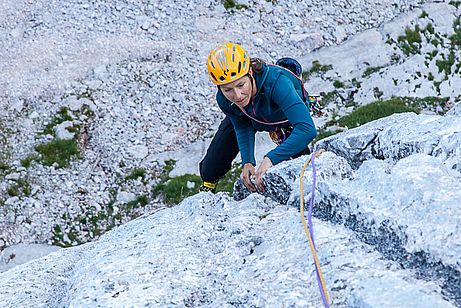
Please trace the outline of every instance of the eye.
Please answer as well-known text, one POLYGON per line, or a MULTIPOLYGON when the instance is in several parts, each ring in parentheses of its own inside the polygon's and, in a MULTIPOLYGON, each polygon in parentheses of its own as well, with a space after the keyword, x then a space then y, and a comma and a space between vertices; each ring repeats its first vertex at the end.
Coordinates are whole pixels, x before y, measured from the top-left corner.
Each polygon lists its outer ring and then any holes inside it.
POLYGON ((227 88, 226 89, 222 89, 223 92, 227 93, 231 92, 231 89, 227 88))

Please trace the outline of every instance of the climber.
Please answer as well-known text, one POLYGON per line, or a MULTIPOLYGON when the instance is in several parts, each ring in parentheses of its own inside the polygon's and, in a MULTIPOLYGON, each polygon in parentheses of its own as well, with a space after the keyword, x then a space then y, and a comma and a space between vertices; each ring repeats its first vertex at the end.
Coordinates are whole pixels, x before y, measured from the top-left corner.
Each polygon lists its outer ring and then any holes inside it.
POLYGON ((317 133, 307 105, 307 94, 304 89, 302 80, 296 76, 298 72, 294 69, 301 67, 295 60, 288 58, 289 65, 298 64, 293 67, 292 72, 280 66, 267 64, 262 60, 255 58, 250 60, 248 53, 239 45, 227 42, 213 49, 208 56, 207 65, 210 79, 217 87, 216 99, 219 106, 226 116, 221 123, 203 159, 200 163, 200 174, 203 181, 201 190, 214 192, 218 181, 230 170, 232 162, 240 151, 242 160, 242 171, 240 177, 246 187, 252 192, 259 191, 264 192, 265 188, 262 179, 268 168, 282 161, 308 153, 308 144, 316 137, 317 133), (254 154, 255 138, 255 131, 268 131, 272 139, 278 146, 268 152, 255 170, 256 163, 254 154))

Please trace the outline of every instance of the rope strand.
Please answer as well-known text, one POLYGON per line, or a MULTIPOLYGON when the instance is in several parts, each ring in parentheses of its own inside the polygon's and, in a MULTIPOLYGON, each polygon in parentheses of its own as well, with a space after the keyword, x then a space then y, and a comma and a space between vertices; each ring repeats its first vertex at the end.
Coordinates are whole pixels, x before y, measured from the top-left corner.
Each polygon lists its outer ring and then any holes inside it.
POLYGON ((308 239, 311 251, 314 259, 316 271, 317 281, 319 287, 323 302, 324 306, 328 308, 329 306, 329 299, 328 292, 326 286, 325 281, 322 274, 319 260, 317 254, 317 250, 315 246, 314 239, 314 235, 312 221, 312 212, 314 201, 314 197, 316 181, 316 171, 314 161, 316 157, 320 156, 320 154, 324 152, 323 148, 315 153, 313 153, 311 157, 304 165, 301 172, 300 177, 300 209, 301 217, 305 232, 308 239), (309 229, 306 223, 304 215, 304 204, 303 183, 303 179, 304 173, 307 167, 312 160, 313 175, 313 179, 312 192, 309 207, 308 215, 309 229))

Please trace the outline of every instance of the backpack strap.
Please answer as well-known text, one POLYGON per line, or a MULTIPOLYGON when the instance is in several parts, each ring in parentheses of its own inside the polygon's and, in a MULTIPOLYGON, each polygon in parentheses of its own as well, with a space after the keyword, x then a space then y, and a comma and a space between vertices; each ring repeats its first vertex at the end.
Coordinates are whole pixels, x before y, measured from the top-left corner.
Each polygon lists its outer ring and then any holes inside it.
POLYGON ((243 108, 237 105, 242 112, 249 118, 252 120, 257 122, 261 124, 270 125, 276 125, 286 123, 289 121, 287 120, 286 120, 275 122, 265 122, 257 119, 249 115, 247 111, 243 108))
MULTIPOLYGON (((299 77, 290 70, 289 69, 279 65, 271 64, 266 64, 267 66, 271 66, 280 68, 281 69, 286 73, 288 73, 295 88, 296 90, 296 86, 294 83, 295 81, 299 82, 301 89, 303 102, 307 105, 307 106, 310 111, 310 102, 308 98, 308 92, 305 90, 304 83, 300 77, 299 77)), ((244 114, 249 118, 252 120, 261 124, 270 125, 277 125, 287 123, 290 121, 286 120, 275 122, 265 122, 257 119, 248 114, 248 112, 243 108, 237 105, 237 106, 242 112, 244 114)), ((268 88, 272 88, 272 84, 270 84, 268 88)), ((265 81, 267 82, 265 83, 269 82, 271 81, 265 81)))

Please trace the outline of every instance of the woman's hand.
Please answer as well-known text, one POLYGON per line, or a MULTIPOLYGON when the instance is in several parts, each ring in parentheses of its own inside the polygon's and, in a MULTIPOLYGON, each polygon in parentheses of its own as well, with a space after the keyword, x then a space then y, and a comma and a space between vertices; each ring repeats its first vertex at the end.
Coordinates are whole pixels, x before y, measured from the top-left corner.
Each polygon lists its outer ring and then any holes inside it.
POLYGON ((266 155, 260 165, 256 171, 255 176, 255 183, 258 190, 259 191, 263 192, 265 191, 265 187, 263 181, 263 177, 269 167, 273 166, 272 162, 266 155))
POLYGON ((255 168, 251 163, 247 163, 243 166, 242 171, 240 177, 244 184, 246 188, 252 192, 254 192, 256 191, 256 187, 254 185, 251 180, 251 177, 254 176, 255 172, 255 168))

